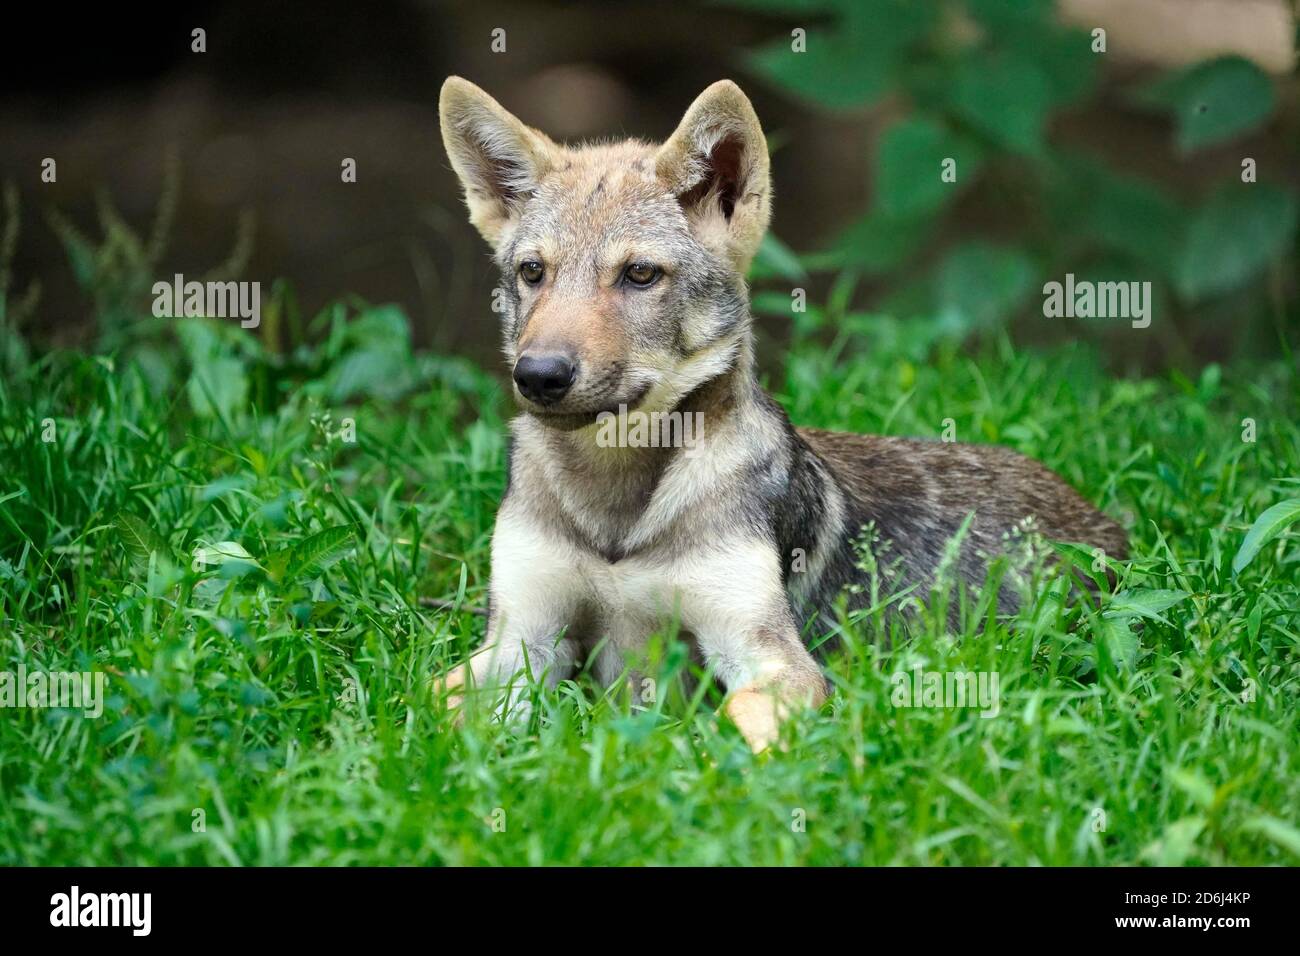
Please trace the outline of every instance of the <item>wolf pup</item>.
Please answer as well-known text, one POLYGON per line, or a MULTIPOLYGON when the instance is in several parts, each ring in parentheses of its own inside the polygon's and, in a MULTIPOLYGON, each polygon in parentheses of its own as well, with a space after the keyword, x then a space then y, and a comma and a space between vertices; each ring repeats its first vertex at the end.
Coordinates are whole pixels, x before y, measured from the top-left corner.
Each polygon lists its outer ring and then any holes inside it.
POLYGON ((629 141, 565 147, 519 121, 479 87, 451 76, 440 91, 440 124, 446 151, 463 186, 470 219, 491 246, 500 269, 504 348, 521 414, 512 421, 508 481, 492 539, 487 637, 483 647, 442 682, 457 700, 465 685, 502 689, 505 710, 527 707, 515 689, 524 670, 553 687, 587 657, 598 680, 615 682, 655 628, 675 616, 694 649, 727 689, 726 711, 756 752, 777 740, 780 721, 793 707, 821 704, 827 689, 819 666, 801 640, 801 627, 857 577, 855 542, 868 522, 892 545, 902 587, 930 583, 949 539, 973 515, 954 570, 971 586, 984 583, 987 560, 1006 548, 1005 535, 1030 515, 1044 535, 1125 554, 1125 533, 1044 466, 1004 448, 796 429, 757 384, 745 274, 769 222, 771 190, 766 139, 747 96, 731 81, 716 82, 699 96, 663 145, 629 141), (604 428, 612 416, 643 419, 656 413, 694 416, 693 444, 628 440, 648 429, 604 428))

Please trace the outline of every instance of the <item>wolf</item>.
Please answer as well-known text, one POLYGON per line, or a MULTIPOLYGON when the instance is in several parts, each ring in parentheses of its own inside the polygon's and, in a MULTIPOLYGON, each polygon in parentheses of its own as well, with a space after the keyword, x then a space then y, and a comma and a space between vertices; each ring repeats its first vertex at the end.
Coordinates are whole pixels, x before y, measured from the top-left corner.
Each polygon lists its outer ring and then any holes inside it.
MULTIPOLYGON (((1041 534, 1125 556, 1126 533, 1046 467, 1007 448, 796 428, 757 382, 746 274, 768 225, 773 200, 766 139, 751 103, 736 83, 723 79, 705 89, 662 145, 634 140, 567 146, 526 125, 476 85, 451 76, 440 92, 440 131, 472 222, 490 246, 499 270, 504 351, 519 415, 511 422, 507 485, 492 535, 486 640, 478 652, 439 682, 457 704, 469 686, 504 689, 503 710, 528 706, 509 690, 524 670, 552 687, 585 662, 606 685, 621 679, 650 635, 671 618, 726 691, 723 708, 756 753, 778 741, 781 723, 797 708, 822 704, 827 681, 800 633, 864 574, 855 544, 866 526, 891 545, 901 588, 931 584, 951 538, 964 531, 954 572, 975 587, 1021 521, 1032 518, 1041 534), (597 440, 610 415, 699 415, 694 448, 597 440)), ((1002 611, 1016 606, 1010 592, 996 598, 1002 611)))

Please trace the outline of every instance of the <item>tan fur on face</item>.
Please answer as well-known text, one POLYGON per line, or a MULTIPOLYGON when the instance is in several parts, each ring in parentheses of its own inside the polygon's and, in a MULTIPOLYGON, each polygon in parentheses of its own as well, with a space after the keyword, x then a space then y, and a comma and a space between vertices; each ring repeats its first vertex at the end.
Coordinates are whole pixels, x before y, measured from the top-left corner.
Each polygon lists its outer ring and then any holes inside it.
POLYGON ((548 290, 541 293, 523 331, 517 350, 520 355, 527 351, 564 353, 576 356, 582 367, 600 369, 621 361, 627 350, 627 340, 621 328, 613 292, 603 288, 594 296, 565 295, 548 290))
POLYGON ((624 359, 628 344, 620 324, 618 292, 611 285, 619 270, 632 255, 655 257, 663 253, 648 242, 613 241, 598 245, 594 257, 589 245, 623 218, 625 210, 663 192, 651 173, 653 148, 641 142, 630 141, 573 148, 557 147, 552 167, 537 188, 547 223, 534 231, 537 241, 524 244, 517 255, 537 255, 549 271, 543 287, 531 295, 535 296, 516 351, 556 349, 574 352, 588 367, 600 367, 624 359))
MULTIPOLYGON (((443 86, 441 123, 446 149, 464 186, 471 220, 494 247, 505 293, 512 296, 505 329, 505 357, 512 367, 524 352, 559 354, 577 361, 573 387, 545 409, 552 426, 574 429, 588 416, 626 404, 650 411, 670 408, 701 384, 726 370, 741 353, 748 319, 729 319, 743 308, 743 276, 763 237, 770 211, 770 180, 765 138, 749 101, 734 83, 722 80, 706 89, 688 109, 677 129, 662 146, 635 140, 563 147, 522 123, 475 85, 454 77, 443 86), (657 288, 631 289, 621 277, 634 261, 657 268, 657 288), (541 280, 529 285, 519 276, 522 264, 532 259, 544 266, 541 280)), ((541 413, 515 389, 515 398, 526 411, 541 413)))

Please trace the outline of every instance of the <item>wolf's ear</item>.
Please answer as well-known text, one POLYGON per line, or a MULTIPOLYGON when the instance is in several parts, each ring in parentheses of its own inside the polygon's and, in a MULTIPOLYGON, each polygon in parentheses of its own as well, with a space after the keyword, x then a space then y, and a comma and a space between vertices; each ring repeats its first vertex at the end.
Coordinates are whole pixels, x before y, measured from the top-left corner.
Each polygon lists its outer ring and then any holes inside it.
POLYGON ((679 200, 703 240, 719 247, 742 274, 747 270, 769 223, 771 200, 769 162, 765 137, 750 101, 735 83, 724 79, 709 86, 687 110, 678 128, 656 153, 656 175, 679 200))
POLYGON ((513 221, 553 161, 559 147, 541 133, 525 125, 477 86, 459 77, 451 76, 442 85, 439 104, 441 134, 451 163, 464 189, 470 220, 489 243, 496 247, 506 227, 513 221))

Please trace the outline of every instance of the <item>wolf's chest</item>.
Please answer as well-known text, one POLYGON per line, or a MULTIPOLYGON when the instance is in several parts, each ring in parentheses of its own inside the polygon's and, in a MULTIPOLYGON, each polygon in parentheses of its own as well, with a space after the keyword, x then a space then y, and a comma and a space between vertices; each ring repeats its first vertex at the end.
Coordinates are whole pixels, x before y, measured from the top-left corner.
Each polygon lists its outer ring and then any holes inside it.
POLYGON ((612 561, 598 555, 583 555, 575 569, 574 586, 579 592, 579 602, 597 618, 606 622, 621 618, 633 617, 642 620, 668 618, 680 603, 682 582, 676 568, 635 556, 612 561))

